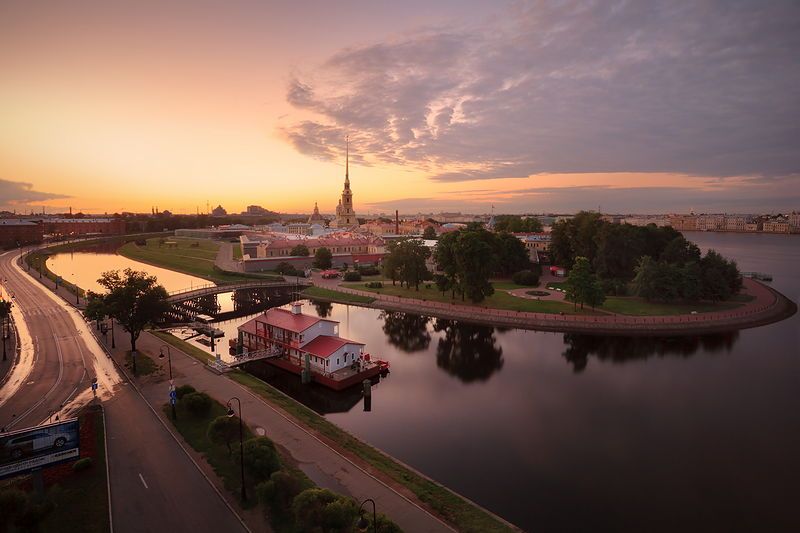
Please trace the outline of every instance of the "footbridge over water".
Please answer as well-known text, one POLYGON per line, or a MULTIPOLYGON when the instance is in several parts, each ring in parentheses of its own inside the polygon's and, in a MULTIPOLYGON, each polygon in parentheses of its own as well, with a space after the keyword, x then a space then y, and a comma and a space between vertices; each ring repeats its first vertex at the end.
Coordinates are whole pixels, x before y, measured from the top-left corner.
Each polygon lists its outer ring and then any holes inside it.
POLYGON ((257 280, 221 285, 210 284, 169 292, 168 303, 175 304, 203 297, 241 290, 260 289, 276 289, 301 290, 312 285, 310 280, 298 278, 299 279, 290 281, 262 280, 257 280))

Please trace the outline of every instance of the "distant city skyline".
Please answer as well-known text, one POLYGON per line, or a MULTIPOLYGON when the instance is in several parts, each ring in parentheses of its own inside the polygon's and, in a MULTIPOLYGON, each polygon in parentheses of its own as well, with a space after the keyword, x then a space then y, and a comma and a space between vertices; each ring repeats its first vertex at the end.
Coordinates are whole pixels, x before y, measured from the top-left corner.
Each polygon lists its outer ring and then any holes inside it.
POLYGON ((149 212, 151 206, 187 214, 220 204, 233 213, 255 203, 273 211, 310 213, 316 201, 322 213, 332 214, 341 195, 346 134, 351 136, 351 179, 355 213, 455 211, 489 213, 568 212, 599 209, 611 213, 727 212, 734 213, 788 212, 800 206, 800 102, 795 93, 799 85, 800 7, 796 2, 696 2, 607 4, 538 2, 412 1, 400 4, 363 1, 339 2, 192 4, 191 8, 151 1, 128 5, 82 1, 41 6, 15 0, 4 3, 0 47, 15 52, 0 55, 0 210, 61 210, 149 212))

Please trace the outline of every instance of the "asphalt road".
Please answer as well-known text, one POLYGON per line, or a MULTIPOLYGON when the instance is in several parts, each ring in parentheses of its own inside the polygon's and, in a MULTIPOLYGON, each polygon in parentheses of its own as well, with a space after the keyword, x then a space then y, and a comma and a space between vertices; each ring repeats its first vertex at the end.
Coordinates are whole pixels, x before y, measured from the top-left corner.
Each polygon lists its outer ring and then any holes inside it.
POLYGON ((100 395, 106 409, 107 436, 113 524, 115 532, 245 531, 240 521, 165 428, 144 400, 122 377, 91 334, 85 322, 74 309, 15 265, 19 250, 0 254, 0 277, 4 292, 13 295, 13 314, 19 331, 22 348, 19 361, 0 390, 0 426, 9 430, 38 425, 47 419, 53 410, 65 418, 82 404, 92 400, 90 389, 91 379, 96 377, 100 385, 100 395))

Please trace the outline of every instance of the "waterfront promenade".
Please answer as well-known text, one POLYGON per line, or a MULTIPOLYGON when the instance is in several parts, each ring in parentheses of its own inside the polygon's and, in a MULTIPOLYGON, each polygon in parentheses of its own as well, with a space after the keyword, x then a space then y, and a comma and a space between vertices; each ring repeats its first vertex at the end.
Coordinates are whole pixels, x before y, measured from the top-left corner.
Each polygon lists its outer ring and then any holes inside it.
POLYGON ((316 286, 351 294, 374 298, 374 302, 360 305, 394 311, 422 314, 444 318, 498 326, 549 331, 612 335, 691 335, 716 333, 760 326, 783 320, 798 311, 796 304, 777 291, 762 283, 748 278, 744 279, 742 294, 749 295, 752 299, 733 309, 693 314, 654 316, 633 316, 617 314, 587 315, 576 315, 514 311, 471 305, 441 302, 394 296, 343 287, 340 279, 323 279, 319 274, 315 274, 313 280, 316 286))

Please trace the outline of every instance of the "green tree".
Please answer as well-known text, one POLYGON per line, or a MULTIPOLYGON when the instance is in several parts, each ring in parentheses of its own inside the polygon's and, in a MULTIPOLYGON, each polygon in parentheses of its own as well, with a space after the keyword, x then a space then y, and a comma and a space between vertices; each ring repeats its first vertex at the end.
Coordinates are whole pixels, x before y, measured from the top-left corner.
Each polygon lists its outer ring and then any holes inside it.
POLYGON ((332 253, 327 247, 321 247, 316 250, 314 258, 313 265, 316 268, 324 270, 326 269, 330 269, 332 265, 332 253))
POLYGON ((565 283, 566 294, 566 298, 574 303, 576 309, 579 303, 582 310, 585 303, 589 303, 596 298, 594 294, 595 288, 598 284, 596 276, 592 273, 589 261, 587 257, 577 256, 575 260, 573 267, 570 271, 567 279, 565 283))
POLYGON ((681 265, 692 262, 699 262, 701 258, 701 253, 699 247, 695 244, 687 240, 682 236, 677 236, 669 242, 661 253, 659 259, 668 263, 681 264, 681 265))
POLYGON ((495 262, 499 275, 507 276, 522 270, 526 270, 530 268, 530 257, 524 243, 515 236, 508 233, 501 233, 493 236, 496 259, 495 262))
POLYGON ((742 277, 735 262, 727 260, 714 250, 709 250, 700 262, 701 278, 701 294, 703 299, 714 301, 722 301, 730 298, 739 292, 742 286, 742 277))
POLYGON ((306 245, 302 244, 298 244, 291 249, 290 254, 292 256, 299 256, 306 257, 310 255, 309 249, 306 245))
POLYGON ((420 282, 429 278, 430 274, 427 268, 426 261, 430 254, 430 250, 418 239, 406 239, 397 243, 392 252, 398 256, 400 279, 405 283, 407 288, 414 286, 418 292, 420 282))
POLYGON ((518 232, 531 233, 543 232, 542 223, 536 217, 529 217, 523 218, 517 215, 499 215, 495 217, 495 231, 500 232, 509 232, 514 233, 518 232))
POLYGON ((451 287, 450 280, 446 275, 442 274, 437 274, 433 277, 438 290, 444 295, 451 287))
POLYGON ((96 322, 96 329, 100 330, 100 322, 108 316, 108 312, 104 297, 101 295, 90 290, 87 294, 87 305, 83 312, 84 315, 88 320, 96 322))
POLYGON ((459 285, 462 295, 467 297, 474 303, 478 303, 495 292, 489 280, 493 271, 492 248, 482 237, 481 231, 460 231, 458 237, 455 250, 456 262, 458 270, 459 285))
POLYGON ((461 231, 442 234, 438 241, 434 253, 434 259, 438 268, 448 280, 449 289, 451 290, 451 298, 455 298, 455 292, 461 290, 459 283, 459 269, 456 252, 456 247, 461 231))
POLYGON ((107 293, 103 296, 106 306, 108 316, 112 317, 130 334, 131 351, 136 352, 136 341, 144 328, 159 322, 169 310, 168 294, 164 287, 157 284, 156 276, 151 276, 144 272, 129 269, 125 269, 122 274, 116 270, 103 273, 98 283, 106 289, 107 293))
POLYGON ((436 229, 432 226, 426 226, 425 230, 424 230, 422 235, 423 239, 429 240, 433 240, 437 239, 436 229))
MULTIPOLYGON (((281 465, 274 443, 268 437, 255 437, 245 441, 243 446, 244 450, 244 461, 246 469, 250 476, 257 482, 268 480, 272 474, 280 469, 281 465)), ((238 452, 236 452, 235 459, 238 460, 238 452)))
POLYGON ((228 454, 232 456, 232 451, 231 442, 238 433, 239 422, 238 417, 219 416, 210 423, 207 430, 207 437, 212 443, 219 444, 225 444, 228 450, 228 454))

